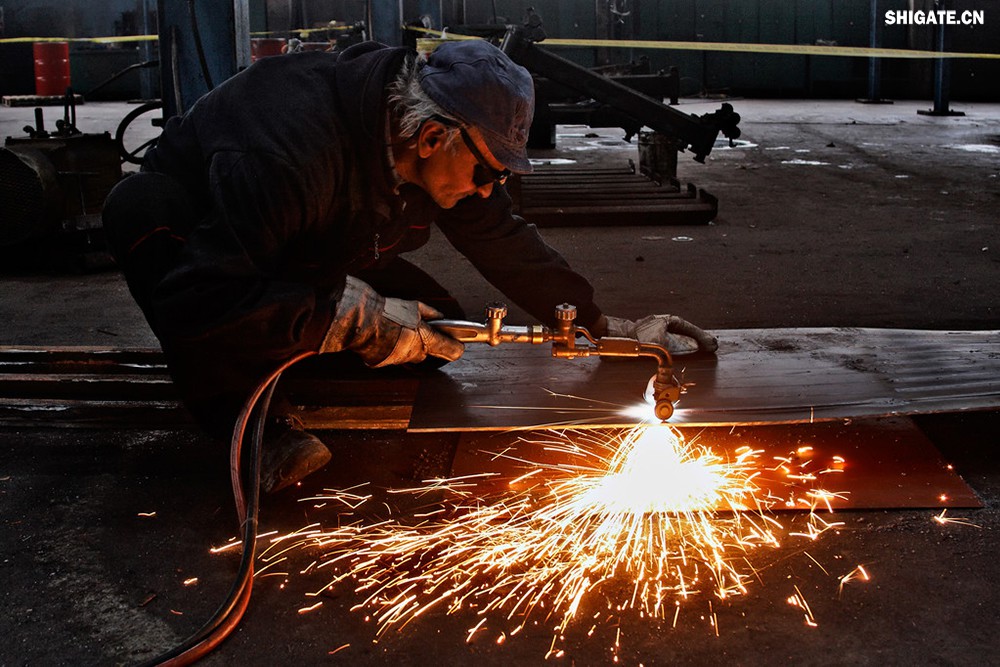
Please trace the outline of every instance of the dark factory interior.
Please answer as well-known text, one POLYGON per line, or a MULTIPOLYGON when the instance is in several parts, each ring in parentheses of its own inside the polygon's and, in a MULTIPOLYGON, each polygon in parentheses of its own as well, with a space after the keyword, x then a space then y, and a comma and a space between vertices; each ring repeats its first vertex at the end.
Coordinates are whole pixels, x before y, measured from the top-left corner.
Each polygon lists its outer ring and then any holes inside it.
MULTIPOLYGON (((0 0, 0 596, 0 665, 347 665, 1000 665, 1000 464, 993 450, 1000 438, 1000 4, 981 0, 598 0, 594 2, 425 0, 71 0, 0 0), (253 223, 299 215, 269 208, 288 174, 263 168, 242 197, 209 155, 204 167, 170 174, 168 158, 198 122, 205 146, 243 140, 250 156, 285 149, 255 127, 294 137, 287 159, 325 154, 325 129, 309 128, 300 93, 233 96, 273 72, 336 72, 340 86, 368 55, 404 51, 426 61, 424 75, 454 53, 475 53, 492 68, 465 77, 458 63, 418 79, 427 98, 439 104, 433 75, 462 78, 455 100, 497 78, 510 88, 457 109, 446 152, 429 148, 452 120, 427 112, 412 136, 397 128, 390 85, 338 89, 337 110, 377 100, 383 137, 349 131, 334 165, 351 163, 350 196, 330 187, 331 211, 350 198, 351 218, 329 217, 346 246, 386 187, 355 170, 376 159, 397 178, 387 200, 433 202, 434 226, 411 225, 398 244, 377 226, 370 265, 341 265, 339 245, 307 249, 339 283, 307 285, 324 329, 285 321, 280 306, 192 363, 163 320, 169 312, 181 330, 211 318, 210 283, 189 289, 196 299, 164 311, 186 268, 172 265, 144 302, 138 281, 162 256, 133 254, 169 224, 185 225, 183 258, 230 222, 255 273, 234 275, 296 297, 295 270, 256 254, 253 223), (417 307, 423 282, 391 299, 375 281, 341 329, 341 311, 384 254, 400 253, 451 300, 432 315, 417 307), (272 489, 277 415, 330 459, 272 489), (161 192, 150 176, 203 184, 206 210, 180 222, 161 192), (254 380, 235 405, 209 414, 194 400, 242 373, 254 380), (473 249, 461 225, 506 226, 528 242, 473 249), (122 244, 112 229, 125 191, 151 230, 122 244), (419 361, 440 342, 465 345, 460 359, 419 361), (296 331, 298 348, 264 350, 283 327, 296 331), (443 179, 466 180, 462 198, 442 205, 443 179), (385 352, 358 337, 395 331, 385 352), (503 136, 462 114, 504 122, 503 136), (365 329, 373 298, 379 325, 365 329), (420 356, 398 357, 406 340, 420 356), (405 324, 393 303, 417 318, 405 324)), ((289 187, 322 204, 326 191, 306 176, 289 187)), ((232 269, 224 254, 201 269, 212 277, 232 269)), ((234 326, 220 312, 213 333, 234 326)))

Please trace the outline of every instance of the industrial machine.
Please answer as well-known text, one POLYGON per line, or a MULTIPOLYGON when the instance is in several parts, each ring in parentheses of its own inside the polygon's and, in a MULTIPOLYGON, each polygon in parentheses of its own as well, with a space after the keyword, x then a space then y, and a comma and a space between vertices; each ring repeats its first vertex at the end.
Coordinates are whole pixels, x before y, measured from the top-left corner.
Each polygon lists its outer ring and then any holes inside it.
POLYGON ((507 31, 500 46, 512 59, 532 72, 587 96, 596 102, 616 110, 631 120, 630 128, 646 126, 657 132, 663 133, 675 140, 678 150, 690 149, 696 161, 702 162, 711 151, 720 132, 730 140, 740 137, 739 116, 730 104, 725 103, 715 112, 701 116, 684 113, 665 104, 661 100, 650 97, 639 90, 590 70, 540 47, 526 36, 524 29, 511 26, 507 31))
POLYGON ((26 137, 7 137, 0 151, 0 253, 5 254, 5 266, 30 263, 59 269, 90 270, 111 266, 101 230, 100 214, 106 195, 123 175, 116 145, 108 133, 88 134, 80 132, 76 126, 75 98, 70 90, 66 95, 63 118, 56 121, 56 129, 51 132, 46 129, 43 110, 36 107, 34 126, 25 126, 26 137))
POLYGON ((508 187, 516 212, 540 226, 707 224, 718 215, 718 199, 690 183, 684 186, 677 180, 678 152, 690 149, 696 161, 704 161, 721 134, 731 141, 740 136, 739 116, 728 103, 703 116, 685 113, 663 102, 664 98, 677 102, 679 74, 647 74, 641 64, 624 69, 589 69, 542 48, 524 28, 509 27, 496 39, 511 58, 532 72, 536 89, 536 110, 529 143, 541 148, 555 146, 555 123, 583 124, 592 127, 621 127, 627 142, 638 133, 638 164, 632 160, 621 168, 541 168, 534 174, 512 179, 508 187))

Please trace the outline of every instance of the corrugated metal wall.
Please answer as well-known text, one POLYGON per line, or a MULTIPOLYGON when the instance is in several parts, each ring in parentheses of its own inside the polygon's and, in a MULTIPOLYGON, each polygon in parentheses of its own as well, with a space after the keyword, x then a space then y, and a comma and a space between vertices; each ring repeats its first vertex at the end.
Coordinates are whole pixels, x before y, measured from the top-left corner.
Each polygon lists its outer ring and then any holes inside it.
MULTIPOLYGON (((529 5, 541 14, 550 37, 613 38, 665 41, 742 42, 762 44, 826 44, 869 47, 871 32, 871 0, 597 0, 571 3, 541 0, 474 2, 463 2, 469 23, 489 21, 492 5, 511 22, 518 23, 529 5)), ((860 58, 670 50, 562 49, 558 52, 586 65, 626 62, 645 54, 654 68, 679 67, 686 94, 721 92, 743 95, 816 97, 858 97, 867 93, 868 59, 860 58)), ((986 16, 985 26, 953 26, 948 29, 949 51, 996 52, 1000 41, 1000 4, 994 0, 950 0, 948 7, 957 11, 981 10, 986 16)), ((888 97, 923 99, 933 97, 932 60, 883 59, 882 64, 882 93, 888 97)), ((993 60, 953 60, 951 88, 953 98, 1000 101, 1000 62, 993 60)), ((933 49, 935 28, 929 26, 884 26, 884 11, 934 8, 934 0, 878 0, 877 30, 882 48, 933 49)))
MULTIPOLYGON (((689 0, 685 2, 649 2, 638 3, 638 35, 641 40, 728 42, 784 45, 825 43, 849 46, 867 46, 869 37, 869 0, 796 0, 792 2, 777 2, 765 0, 689 0)), ((684 80, 685 93, 727 91, 741 94, 806 95, 827 89, 829 82, 838 81, 842 88, 855 87, 867 72, 867 61, 863 59, 818 57, 803 55, 677 51, 650 52, 651 61, 658 66, 678 65, 684 80)))

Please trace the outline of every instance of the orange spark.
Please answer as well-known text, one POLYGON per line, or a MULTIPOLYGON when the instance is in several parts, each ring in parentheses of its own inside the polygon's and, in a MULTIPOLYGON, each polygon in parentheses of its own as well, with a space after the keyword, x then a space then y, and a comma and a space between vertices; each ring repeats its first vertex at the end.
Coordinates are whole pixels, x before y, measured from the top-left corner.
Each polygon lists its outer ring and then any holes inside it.
MULTIPOLYGON (((379 636, 390 628, 400 628, 438 607, 449 615, 474 606, 481 619, 468 631, 467 642, 498 614, 517 627, 498 636, 498 644, 518 633, 533 616, 555 619, 553 642, 546 657, 562 655, 556 641, 575 618, 595 618, 595 606, 606 604, 614 615, 629 613, 641 618, 678 620, 681 601, 710 594, 721 600, 745 594, 756 573, 746 555, 756 550, 781 546, 777 534, 784 528, 767 512, 785 501, 810 512, 805 532, 791 534, 812 540, 842 524, 820 519, 813 511, 839 496, 809 487, 797 501, 764 494, 755 481, 761 468, 760 452, 745 446, 723 457, 704 445, 685 442, 675 429, 660 424, 621 430, 552 432, 545 441, 531 443, 559 453, 560 462, 544 464, 517 458, 513 449, 497 455, 526 466, 496 492, 495 472, 426 481, 415 488, 391 491, 417 499, 432 492, 445 500, 419 512, 365 523, 360 520, 328 530, 315 524, 272 539, 260 557, 268 568, 299 550, 320 555, 304 569, 332 572, 318 592, 350 580, 361 599, 353 608, 370 612, 379 636)), ((331 492, 305 500, 358 510, 371 496, 356 494, 357 488, 331 492)), ((801 482, 815 483, 816 475, 799 473, 812 461, 812 448, 779 459, 779 467, 801 482)), ((794 600, 804 611, 808 625, 816 622, 800 592, 794 600)), ((709 621, 715 633, 719 632, 717 615, 709 601, 709 621)))

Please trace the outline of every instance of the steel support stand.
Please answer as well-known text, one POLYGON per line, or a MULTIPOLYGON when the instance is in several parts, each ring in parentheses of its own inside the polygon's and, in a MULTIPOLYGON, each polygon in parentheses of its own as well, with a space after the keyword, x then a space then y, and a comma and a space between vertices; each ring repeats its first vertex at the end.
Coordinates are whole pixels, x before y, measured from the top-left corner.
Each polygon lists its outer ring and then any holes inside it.
MULTIPOLYGON (((856 102, 868 104, 892 104, 893 100, 883 99, 880 94, 881 82, 881 59, 874 56, 869 58, 868 77, 868 98, 859 98, 856 102)), ((872 49, 879 48, 881 43, 881 32, 879 26, 879 0, 870 0, 870 37, 869 44, 872 49)))
MULTIPOLYGON (((937 58, 934 64, 934 108, 929 110, 918 110, 917 113, 921 115, 938 116, 964 116, 965 112, 950 110, 949 105, 951 64, 944 58, 937 58)), ((946 45, 945 26, 939 23, 936 28, 936 50, 941 53, 945 53, 946 45)), ((946 9, 947 4, 946 0, 938 0, 935 4, 935 9, 941 10, 946 9)))

